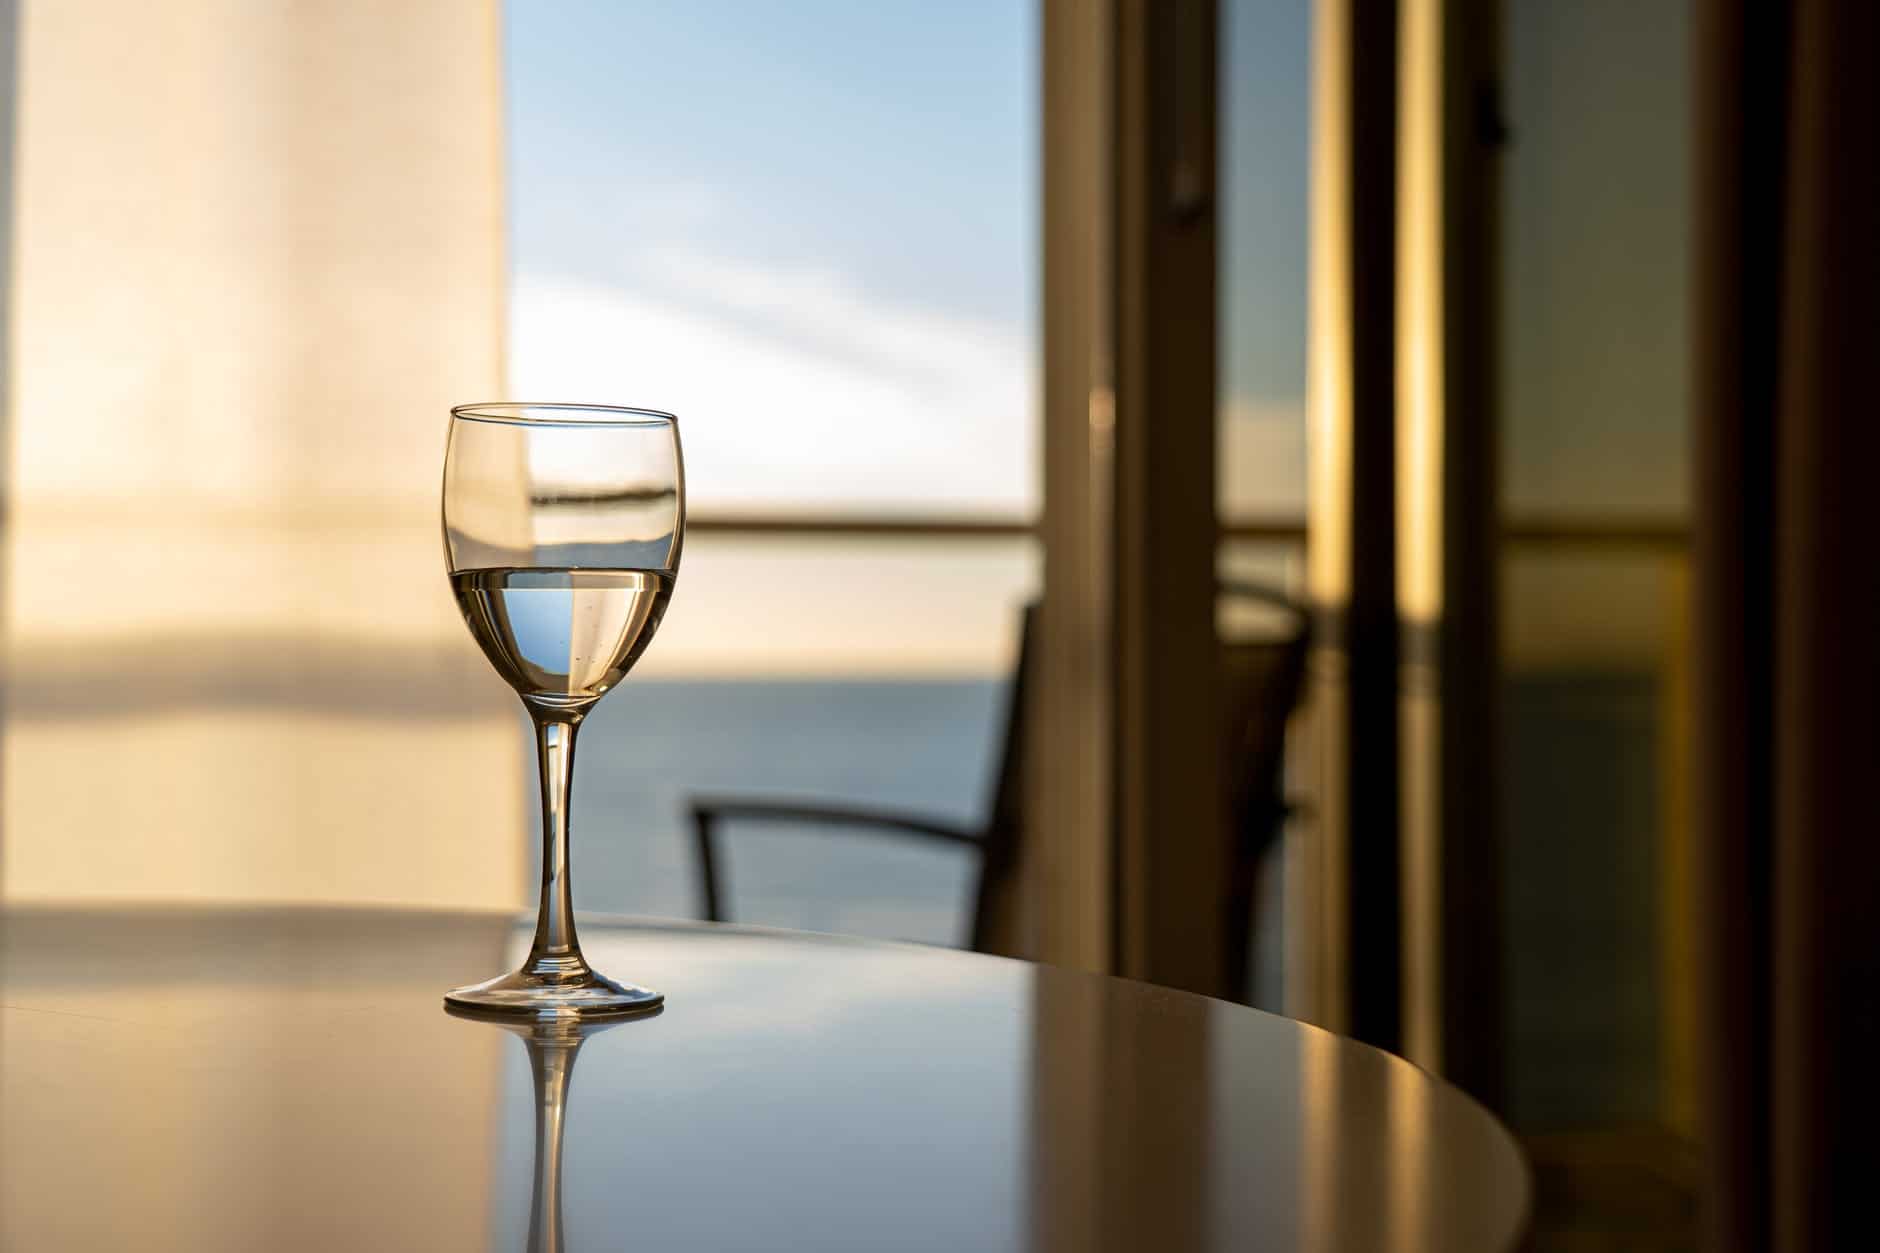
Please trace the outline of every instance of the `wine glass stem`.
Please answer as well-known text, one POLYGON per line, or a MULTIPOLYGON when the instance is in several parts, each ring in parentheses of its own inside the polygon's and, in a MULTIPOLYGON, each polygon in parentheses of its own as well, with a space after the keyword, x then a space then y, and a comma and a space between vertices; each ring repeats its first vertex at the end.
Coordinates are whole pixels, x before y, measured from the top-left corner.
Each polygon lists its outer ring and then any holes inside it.
POLYGON ((579 949, 572 912, 569 849, 569 819, 573 765, 579 717, 552 717, 532 711, 537 731, 542 811, 542 881, 537 927, 526 970, 540 974, 580 975, 587 970, 579 949))

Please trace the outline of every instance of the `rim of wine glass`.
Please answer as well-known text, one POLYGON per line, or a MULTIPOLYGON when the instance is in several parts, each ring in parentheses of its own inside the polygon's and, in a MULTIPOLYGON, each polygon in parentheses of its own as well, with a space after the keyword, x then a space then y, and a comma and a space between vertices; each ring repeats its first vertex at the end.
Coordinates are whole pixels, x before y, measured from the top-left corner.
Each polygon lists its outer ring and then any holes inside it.
POLYGON ((601 426, 676 426, 678 418, 669 412, 647 408, 602 404, 558 402, 482 402, 455 406, 450 411, 452 417, 481 422, 517 425, 534 425, 575 424, 601 426))

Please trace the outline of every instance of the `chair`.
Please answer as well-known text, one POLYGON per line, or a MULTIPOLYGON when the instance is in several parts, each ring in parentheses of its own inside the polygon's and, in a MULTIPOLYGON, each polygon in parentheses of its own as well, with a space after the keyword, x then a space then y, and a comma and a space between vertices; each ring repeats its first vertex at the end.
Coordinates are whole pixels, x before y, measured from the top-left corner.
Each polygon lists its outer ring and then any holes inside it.
MULTIPOLYGON (((1302 688, 1307 637, 1305 612, 1282 593, 1253 584, 1232 583, 1221 586, 1223 596, 1265 603, 1286 612, 1292 626, 1278 638, 1220 644, 1223 774, 1234 853, 1220 904, 1228 927, 1224 971, 1232 988, 1247 988, 1247 941, 1251 933, 1260 859, 1276 838, 1289 811, 1282 794, 1284 729, 1302 688)), ((920 814, 846 805, 730 796, 698 796, 688 803, 695 832, 703 917, 725 922, 725 876, 717 848, 721 824, 728 822, 812 824, 966 847, 978 852, 979 862, 966 946, 983 952, 989 943, 993 904, 1009 887, 1024 829, 1022 752, 1027 691, 1034 664, 1036 604, 1023 610, 1018 665, 1008 699, 999 765, 986 821, 974 828, 920 814)))

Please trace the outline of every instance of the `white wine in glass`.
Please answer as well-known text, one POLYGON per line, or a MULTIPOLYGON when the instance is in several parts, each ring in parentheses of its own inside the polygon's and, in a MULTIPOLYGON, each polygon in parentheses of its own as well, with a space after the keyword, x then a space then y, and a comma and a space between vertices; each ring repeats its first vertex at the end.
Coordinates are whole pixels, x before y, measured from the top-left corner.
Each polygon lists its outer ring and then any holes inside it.
POLYGON ((661 993, 607 979, 585 963, 573 922, 569 867, 569 806, 576 733, 591 707, 627 675, 658 629, 678 572, 684 529, 683 469, 676 418, 657 411, 600 406, 548 404, 482 404, 454 408, 445 462, 443 516, 450 582, 466 624, 499 675, 516 690, 536 727, 541 784, 543 850, 541 896, 533 945, 520 970, 446 994, 448 1004, 474 1011, 540 1019, 581 1018, 649 1011, 663 1003, 661 993))
POLYGON ((663 570, 499 569, 464 570, 451 575, 452 588, 469 629, 499 674, 526 700, 548 707, 590 705, 625 676, 657 629, 674 581, 663 570))

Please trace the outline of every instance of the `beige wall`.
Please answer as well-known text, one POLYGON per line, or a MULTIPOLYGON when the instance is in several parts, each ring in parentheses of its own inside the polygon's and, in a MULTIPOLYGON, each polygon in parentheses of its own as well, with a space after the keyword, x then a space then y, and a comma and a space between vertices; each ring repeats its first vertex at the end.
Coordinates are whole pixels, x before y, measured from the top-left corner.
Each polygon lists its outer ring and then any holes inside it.
POLYGON ((500 28, 495 0, 337 0, 298 6, 223 0, 68 0, 21 6, 11 303, 4 737, 4 888, 9 897, 200 897, 510 903, 522 896, 524 760, 514 707, 464 636, 445 587, 436 510, 447 405, 500 396, 503 307, 500 28))

